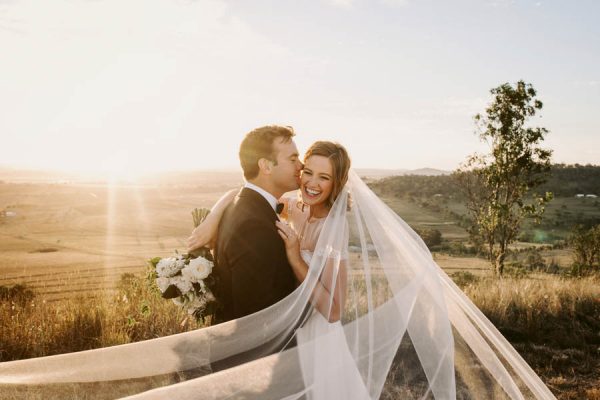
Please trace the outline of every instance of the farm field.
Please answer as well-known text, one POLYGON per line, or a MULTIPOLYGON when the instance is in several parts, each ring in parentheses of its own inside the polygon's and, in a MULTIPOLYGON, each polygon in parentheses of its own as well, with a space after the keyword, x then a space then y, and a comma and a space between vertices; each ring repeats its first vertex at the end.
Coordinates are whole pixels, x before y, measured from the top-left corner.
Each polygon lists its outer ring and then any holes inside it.
POLYGON ((468 240, 468 234, 465 230, 456 224, 456 222, 444 217, 441 213, 436 213, 422 207, 415 203, 402 198, 392 197, 383 197, 384 202, 408 223, 413 227, 435 229, 439 230, 444 238, 450 240, 468 240))
POLYGON ((11 211, 14 215, 0 220, 0 285, 25 283, 50 300, 55 300, 74 294, 99 290, 112 289, 122 273, 143 271, 148 258, 167 255, 176 249, 185 252, 185 241, 193 226, 190 212, 195 207, 210 207, 224 190, 219 186, 218 192, 207 189, 199 190, 195 187, 141 186, 64 185, 52 184, 1 184, 0 189, 0 209, 11 211))
MULTIPOLYGON (((191 210, 196 207, 210 207, 224 191, 238 186, 230 182, 224 186, 219 180, 207 181, 202 185, 183 184, 171 185, 127 185, 113 186, 97 184, 9 183, 0 184, 0 210, 10 211, 14 216, 0 218, 0 285, 25 284, 50 301, 101 291, 113 291, 123 272, 144 272, 148 258, 169 255, 173 250, 185 251, 186 240, 192 228, 191 210)), ((389 206, 414 228, 438 229, 445 240, 463 242, 468 241, 468 234, 462 227, 440 214, 403 199, 383 198, 389 206)), ((454 256, 434 252, 434 259, 448 273, 466 270, 478 276, 490 275, 486 260, 471 256, 454 256)), ((564 266, 569 264, 571 256, 569 250, 544 250, 543 255, 548 260, 553 260, 564 266)), ((560 210, 565 203, 572 209, 578 198, 557 205, 560 210)), ((516 243, 513 248, 532 247, 531 243, 516 243)))

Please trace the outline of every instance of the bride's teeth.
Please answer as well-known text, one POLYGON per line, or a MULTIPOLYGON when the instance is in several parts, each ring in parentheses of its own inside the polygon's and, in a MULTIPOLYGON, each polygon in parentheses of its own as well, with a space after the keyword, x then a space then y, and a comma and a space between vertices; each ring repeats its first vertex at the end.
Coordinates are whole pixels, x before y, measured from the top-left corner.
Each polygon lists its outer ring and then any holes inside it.
POLYGON ((316 196, 316 195, 320 194, 320 192, 311 190, 309 189, 305 189, 305 190, 308 194, 312 196, 316 196))

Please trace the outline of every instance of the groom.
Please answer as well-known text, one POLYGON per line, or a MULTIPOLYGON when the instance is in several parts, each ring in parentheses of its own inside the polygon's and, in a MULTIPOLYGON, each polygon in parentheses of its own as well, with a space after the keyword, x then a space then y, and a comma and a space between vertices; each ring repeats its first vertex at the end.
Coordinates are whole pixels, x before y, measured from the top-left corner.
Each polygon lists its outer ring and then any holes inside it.
POLYGON ((291 127, 270 125, 258 128, 248 133, 240 145, 239 156, 246 183, 235 199, 227 208, 219 224, 218 236, 215 251, 215 273, 220 281, 217 296, 223 308, 216 314, 216 322, 220 323, 245 316, 271 306, 291 293, 296 288, 296 280, 286 256, 285 246, 278 233, 275 223, 278 218, 276 212, 277 201, 284 193, 299 188, 299 177, 302 166, 296 145, 293 140, 294 133, 291 127))

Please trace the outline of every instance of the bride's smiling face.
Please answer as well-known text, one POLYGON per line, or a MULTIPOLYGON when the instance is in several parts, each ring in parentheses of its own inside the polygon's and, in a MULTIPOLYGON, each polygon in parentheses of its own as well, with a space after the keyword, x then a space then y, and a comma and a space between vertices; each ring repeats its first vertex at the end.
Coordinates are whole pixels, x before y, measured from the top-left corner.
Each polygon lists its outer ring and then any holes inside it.
POLYGON ((310 206, 319 205, 325 203, 331 194, 333 187, 333 167, 329 158, 318 155, 314 155, 306 159, 303 171, 301 177, 301 191, 304 203, 310 206))

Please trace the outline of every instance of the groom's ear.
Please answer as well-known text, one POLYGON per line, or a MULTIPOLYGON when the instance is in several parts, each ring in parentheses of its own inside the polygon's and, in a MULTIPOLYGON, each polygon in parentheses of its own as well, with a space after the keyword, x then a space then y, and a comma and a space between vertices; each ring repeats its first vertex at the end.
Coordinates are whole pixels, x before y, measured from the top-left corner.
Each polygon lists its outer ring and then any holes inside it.
POLYGON ((270 175, 272 170, 273 164, 273 162, 265 158, 261 158, 258 160, 258 164, 260 171, 261 171, 265 174, 270 175))

